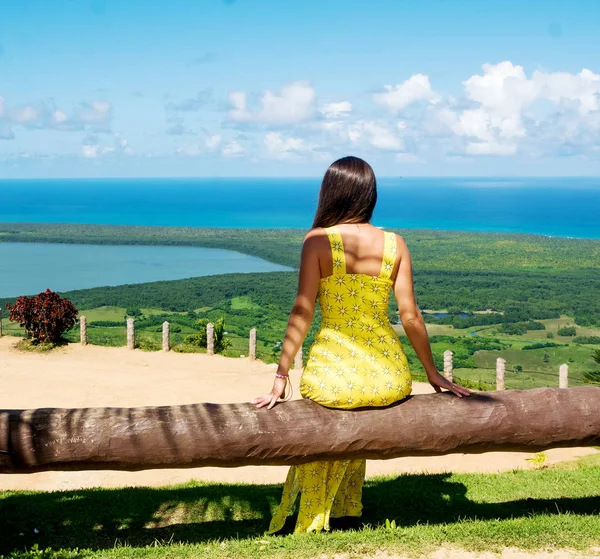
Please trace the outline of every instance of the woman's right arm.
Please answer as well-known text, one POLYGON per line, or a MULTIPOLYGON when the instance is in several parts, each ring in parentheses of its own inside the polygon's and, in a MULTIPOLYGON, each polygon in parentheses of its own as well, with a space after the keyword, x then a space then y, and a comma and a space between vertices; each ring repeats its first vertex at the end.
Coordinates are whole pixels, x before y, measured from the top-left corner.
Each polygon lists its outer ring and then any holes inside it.
POLYGON ((471 391, 452 382, 439 373, 435 365, 424 320, 415 300, 411 261, 409 251, 403 239, 397 235, 397 257, 401 260, 394 285, 394 292, 397 302, 401 321, 404 329, 412 345, 426 372, 429 382, 438 393, 443 388, 448 390, 460 397, 470 395, 471 391))

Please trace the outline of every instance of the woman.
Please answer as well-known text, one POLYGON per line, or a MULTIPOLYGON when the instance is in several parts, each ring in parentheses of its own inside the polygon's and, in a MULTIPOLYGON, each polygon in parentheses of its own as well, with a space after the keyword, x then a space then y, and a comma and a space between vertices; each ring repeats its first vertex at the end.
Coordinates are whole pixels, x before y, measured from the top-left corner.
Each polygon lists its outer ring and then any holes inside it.
MULTIPOLYGON (((345 157, 333 163, 324 176, 312 230, 306 235, 302 252, 297 296, 288 323, 279 364, 271 392, 252 401, 256 406, 271 409, 284 394, 293 358, 300 347, 310 327, 317 297, 322 311, 322 324, 309 353, 300 383, 301 395, 327 407, 347 409, 369 406, 386 406, 410 395, 412 382, 407 360, 398 337, 390 324, 387 313, 389 293, 393 287, 404 329, 426 371, 429 382, 438 393, 444 388, 461 397, 472 393, 440 375, 435 367, 424 322, 415 300, 409 251, 401 237, 372 226, 370 222, 377 198, 376 181, 372 168, 363 160, 355 157, 345 157)), ((329 517, 359 517, 362 511, 362 491, 366 460, 329 461, 321 461, 291 467, 285 483, 282 501, 271 522, 269 533, 280 531, 300 492, 301 498, 295 533, 329 530, 329 517)))

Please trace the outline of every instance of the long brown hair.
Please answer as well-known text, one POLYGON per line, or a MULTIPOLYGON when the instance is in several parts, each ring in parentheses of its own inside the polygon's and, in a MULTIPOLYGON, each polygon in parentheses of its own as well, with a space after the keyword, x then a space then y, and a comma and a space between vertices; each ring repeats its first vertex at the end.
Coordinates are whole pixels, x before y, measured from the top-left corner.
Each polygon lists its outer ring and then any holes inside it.
POLYGON ((373 170, 367 162, 357 157, 349 156, 339 159, 330 165, 325 174, 321 186, 318 204, 312 228, 321 227, 330 227, 339 223, 363 223, 370 222, 377 199, 376 177, 373 170))

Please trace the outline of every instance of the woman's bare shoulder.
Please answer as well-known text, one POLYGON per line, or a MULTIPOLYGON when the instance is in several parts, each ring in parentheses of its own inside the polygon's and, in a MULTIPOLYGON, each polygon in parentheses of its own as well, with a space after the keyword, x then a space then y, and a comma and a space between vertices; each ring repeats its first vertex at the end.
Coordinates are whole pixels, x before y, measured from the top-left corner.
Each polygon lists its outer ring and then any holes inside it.
POLYGON ((327 233, 324 228, 319 227, 310 230, 306 235, 304 239, 304 245, 316 248, 329 244, 327 233))
POLYGON ((396 241, 396 245, 399 250, 404 251, 408 251, 408 248, 406 243, 403 237, 395 232, 396 241))

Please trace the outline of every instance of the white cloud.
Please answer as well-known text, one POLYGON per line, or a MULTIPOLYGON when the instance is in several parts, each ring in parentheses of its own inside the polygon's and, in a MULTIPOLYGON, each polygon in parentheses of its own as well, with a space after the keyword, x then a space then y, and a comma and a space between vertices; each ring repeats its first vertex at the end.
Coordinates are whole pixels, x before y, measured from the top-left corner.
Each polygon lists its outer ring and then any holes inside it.
MULTIPOLYGON (((600 141, 600 74, 585 68, 576 73, 539 70, 530 72, 510 60, 495 64, 486 63, 475 75, 463 76, 461 95, 441 97, 425 74, 415 74, 397 85, 389 85, 373 96, 372 102, 391 111, 387 119, 369 115, 369 108, 356 107, 347 100, 320 104, 314 88, 306 82, 292 82, 277 90, 267 88, 255 97, 240 91, 230 92, 226 122, 222 132, 217 128, 211 134, 194 120, 194 132, 189 131, 182 117, 187 110, 189 122, 205 99, 200 95, 167 105, 167 133, 177 136, 181 143, 175 152, 191 157, 214 154, 230 157, 266 157, 292 161, 310 158, 314 161, 325 157, 325 146, 331 146, 332 152, 388 153, 389 160, 405 163, 426 160, 427 155, 474 160, 479 156, 511 156, 517 154, 532 158, 566 156, 584 156, 598 160, 600 141), (230 138, 231 123, 254 125, 261 128, 230 138), (183 134, 193 134, 186 145, 183 134)), ((9 103, 0 95, 0 139, 11 140, 26 130, 79 131, 87 138, 75 153, 90 159, 133 155, 134 151, 125 138, 112 132, 114 110, 110 101, 99 99, 87 100, 73 107, 58 106, 52 101, 9 103)), ((53 138, 35 134, 39 141, 54 142, 53 138)), ((152 136, 151 121, 149 117, 147 135, 152 136)), ((42 157, 35 148, 32 157, 42 157)))
POLYGON ((84 158, 93 159, 101 158, 108 155, 121 156, 130 156, 134 154, 133 150, 126 139, 119 132, 112 135, 113 145, 102 145, 100 136, 93 134, 88 134, 83 138, 81 148, 81 154, 84 158))
POLYGON ((483 64, 483 75, 475 75, 463 82, 466 97, 475 104, 475 108, 464 110, 453 118, 447 112, 439 114, 451 127, 455 134, 488 142, 488 144, 469 144, 467 153, 493 153, 501 155, 513 154, 516 149, 516 144, 497 144, 494 140, 515 138, 526 136, 522 113, 525 108, 533 102, 536 96, 536 88, 532 81, 528 79, 522 67, 514 65, 508 61, 497 64, 483 64), (510 150, 504 145, 511 145, 510 150), (483 149, 483 145, 489 146, 483 149))
POLYGON ((291 137, 285 138, 278 132, 268 132, 264 139, 264 144, 268 153, 278 159, 287 160, 292 160, 310 154, 320 146, 309 143, 300 138, 295 138, 291 137))
POLYGON ((68 115, 63 111, 58 109, 52 113, 51 119, 55 124, 60 125, 68 121, 69 119, 68 115))
POLYGON ((0 139, 3 140, 11 140, 15 138, 14 133, 10 125, 0 125, 0 139))
POLYGON ((368 121, 363 123, 363 131, 371 145, 376 148, 383 150, 399 151, 403 149, 404 145, 402 139, 397 136, 388 128, 386 126, 376 122, 368 121))
POLYGON ((489 142, 472 142, 467 144, 465 152, 470 155, 514 155, 517 150, 516 144, 501 144, 491 141, 489 142))
POLYGON ((344 118, 348 116, 352 110, 352 106, 350 102, 346 101, 341 102, 325 104, 320 111, 326 118, 331 119, 335 119, 344 118))
POLYGON ((206 147, 210 150, 215 150, 220 144, 223 138, 219 135, 212 135, 208 137, 207 138, 205 142, 206 147))
POLYGON ((176 153, 179 155, 193 157, 201 155, 202 151, 198 144, 189 144, 191 145, 179 146, 176 149, 176 153))
POLYGON ((115 151, 115 148, 111 147, 102 146, 96 145, 82 145, 81 148, 83 157, 93 159, 98 158, 115 151))
POLYGON ((459 116, 457 121, 453 124, 452 129, 457 135, 474 137, 483 140, 491 140, 492 136, 490 129, 490 122, 491 118, 489 113, 481 109, 475 109, 471 110, 466 110, 459 116))
POLYGON ((532 79, 539 96, 560 105, 570 102, 576 103, 578 111, 581 115, 586 115, 593 111, 598 111, 600 107, 600 74, 596 74, 588 69, 583 69, 580 73, 575 75, 567 72, 545 73, 537 70, 533 74, 532 79))
MULTIPOLYGON (((205 139, 199 143, 183 144, 176 148, 175 153, 186 157, 198 157, 202 155, 206 155, 217 150, 222 143, 223 139, 218 133, 211 136, 207 135, 205 139)), ((245 153, 244 147, 234 140, 224 145, 220 153, 226 157, 239 157, 245 153)))
POLYGON ((86 125, 96 125, 105 126, 110 122, 112 115, 112 106, 110 102, 104 101, 92 100, 94 101, 81 103, 79 107, 77 107, 70 119, 74 122, 86 125))
POLYGON ((474 75, 463 83, 467 98, 478 103, 484 108, 500 115, 511 116, 520 112, 522 108, 534 100, 536 96, 535 85, 527 77, 522 67, 514 65, 508 61, 497 64, 483 64, 483 75, 474 75))
POLYGON ((389 85, 384 85, 385 92, 373 95, 375 102, 384 106, 391 111, 396 113, 402 110, 414 102, 427 100, 431 102, 435 102, 440 98, 437 94, 431 87, 428 76, 421 74, 415 74, 402 83, 395 86, 389 85))
POLYGON ((246 94, 237 90, 229 94, 229 102, 231 106, 227 116, 232 122, 277 125, 294 124, 307 121, 314 117, 316 109, 316 95, 314 89, 308 84, 304 82, 294 82, 283 87, 278 94, 268 89, 263 92, 259 103, 259 107, 256 111, 248 110, 246 94))
POLYGON ((245 154, 245 150, 242 145, 235 140, 234 140, 224 145, 221 151, 222 155, 226 157, 240 157, 245 154))
POLYGON ((52 101, 35 104, 28 103, 7 108, 4 98, 0 97, 0 121, 30 129, 49 129, 65 131, 73 131, 89 129, 110 133, 110 124, 112 117, 112 106, 110 102, 96 100, 82 103, 76 107, 70 116, 66 111, 55 107, 52 101))
POLYGON ((530 155, 553 152, 558 153, 569 143, 565 153, 590 150, 592 145, 600 141, 600 127, 596 128, 595 124, 600 122, 600 75, 584 68, 578 75, 565 72, 548 73, 537 69, 529 78, 522 67, 509 61, 496 64, 483 64, 482 73, 472 76, 463 83, 466 100, 471 106, 458 110, 452 107, 458 104, 455 100, 448 100, 446 107, 436 107, 435 114, 440 131, 430 119, 425 127, 428 131, 442 135, 444 130, 464 139, 463 150, 471 155, 512 155, 519 151, 527 150, 530 155))
POLYGON ((124 155, 133 155, 133 149, 129 144, 128 140, 118 133, 113 136, 115 137, 116 149, 124 155))
POLYGON ((342 144, 346 143, 356 147, 374 148, 387 151, 400 151, 405 148, 401 135, 402 130, 396 126, 393 130, 386 122, 369 120, 359 120, 354 122, 337 121, 329 123, 322 123, 321 127, 323 131, 334 136, 337 142, 342 144))
POLYGON ((25 106, 15 107, 10 114, 10 119, 13 123, 17 124, 21 124, 25 126, 35 125, 38 121, 42 115, 42 111, 39 109, 30 105, 23 105, 25 106))
POLYGON ((402 163, 417 163, 421 161, 421 160, 417 155, 410 153, 397 153, 394 158, 397 162, 402 163))

